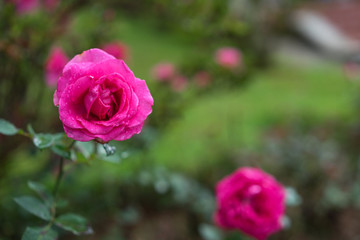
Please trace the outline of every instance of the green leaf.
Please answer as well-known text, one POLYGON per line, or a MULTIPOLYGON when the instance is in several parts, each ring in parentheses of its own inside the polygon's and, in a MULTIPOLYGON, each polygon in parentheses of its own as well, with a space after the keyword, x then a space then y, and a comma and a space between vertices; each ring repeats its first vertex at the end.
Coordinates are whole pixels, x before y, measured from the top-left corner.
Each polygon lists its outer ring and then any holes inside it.
POLYGON ((203 239, 208 240, 219 240, 223 239, 223 238, 220 231, 215 227, 211 225, 207 224, 201 224, 199 228, 200 235, 201 235, 203 239))
POLYGON ((51 150, 55 153, 66 159, 70 159, 71 158, 71 154, 69 149, 67 149, 67 147, 60 145, 55 145, 51 147, 51 150))
POLYGON ((80 152, 76 152, 76 162, 81 163, 89 163, 89 160, 80 152))
POLYGON ((21 240, 55 240, 59 237, 58 236, 57 232, 50 228, 35 228, 27 227, 25 232, 23 235, 21 240))
POLYGON ((56 208, 63 208, 67 206, 68 206, 68 201, 64 199, 57 199, 56 204, 56 208))
POLYGON ((286 195, 286 205, 291 206, 297 206, 301 204, 302 200, 301 196, 300 196, 294 188, 290 187, 286 187, 285 191, 286 195))
POLYGON ((89 158, 94 152, 95 148, 94 147, 94 142, 81 142, 77 141, 75 144, 76 146, 84 156, 85 158, 89 158))
POLYGON ((49 221, 51 220, 51 216, 49 208, 47 206, 37 199, 33 197, 29 196, 23 196, 14 199, 17 204, 18 204, 26 210, 36 216, 45 220, 49 221))
POLYGON ((30 189, 34 190, 44 201, 47 206, 48 207, 50 208, 52 206, 53 202, 53 197, 49 191, 45 188, 45 186, 39 183, 31 181, 28 181, 28 185, 30 189))
POLYGON ((55 221, 55 224, 61 228, 65 230, 69 231, 76 235, 85 234, 92 234, 93 232, 92 228, 87 225, 87 220, 83 217, 79 215, 71 213, 70 213, 59 216, 55 221))
POLYGON ((28 132, 33 136, 36 134, 34 130, 35 129, 33 129, 31 124, 28 124, 27 127, 28 132))
POLYGON ((35 134, 33 137, 33 142, 35 146, 41 149, 47 148, 52 146, 54 142, 54 139, 52 134, 48 134, 38 133, 40 134, 35 134))
POLYGON ((59 143, 62 141, 63 141, 69 138, 67 138, 65 133, 57 133, 53 134, 50 134, 53 136, 54 142, 59 143))
POLYGON ((62 145, 66 135, 63 133, 49 134, 51 133, 36 133, 30 124, 28 124, 27 129, 31 136, 32 136, 34 145, 39 148, 42 149, 46 148, 53 147, 52 150, 57 154, 61 155, 69 156, 70 154, 66 152, 66 147, 62 145))
POLYGON ((4 119, 0 118, 0 133, 6 135, 14 135, 18 133, 19 129, 14 126, 13 124, 9 122, 4 119))

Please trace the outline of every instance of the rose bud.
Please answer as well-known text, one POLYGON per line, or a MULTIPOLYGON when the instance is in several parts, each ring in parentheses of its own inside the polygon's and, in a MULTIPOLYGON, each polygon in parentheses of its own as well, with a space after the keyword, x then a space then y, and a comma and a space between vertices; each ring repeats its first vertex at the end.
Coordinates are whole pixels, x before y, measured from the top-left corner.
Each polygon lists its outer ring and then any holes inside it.
POLYGON ((152 69, 152 75, 155 80, 162 81, 169 81, 173 76, 174 78, 175 72, 176 72, 175 67, 172 63, 167 62, 163 62, 155 65, 152 69))
POLYGON ((285 210, 285 188, 270 175, 257 168, 244 167, 239 169, 230 175, 224 178, 217 184, 216 189, 217 209, 214 218, 216 224, 225 229, 239 230, 259 240, 264 240, 270 235, 282 229, 281 221, 285 210))
POLYGON ((93 139, 106 143, 112 140, 122 141, 130 138, 135 134, 139 134, 148 115, 152 112, 153 100, 145 81, 135 77, 133 73, 123 61, 99 49, 90 49, 76 56, 66 64, 57 85, 57 89, 54 94, 54 104, 59 107, 59 116, 67 136, 79 141, 89 141, 93 139))
POLYGON ((209 85, 212 79, 211 80, 211 75, 206 71, 200 71, 196 73, 193 78, 195 83, 198 87, 205 87, 209 85))
POLYGON ((215 56, 215 62, 219 65, 223 67, 231 69, 241 66, 241 60, 242 62, 241 55, 241 54, 239 50, 235 48, 228 47, 224 47, 217 50, 215 56))
POLYGON ((128 48, 124 43, 118 42, 113 42, 106 44, 101 47, 104 51, 118 59, 122 59, 124 60, 128 58, 129 57, 128 48))
POLYGON ((360 78, 360 64, 355 62, 346 62, 343 67, 345 75, 349 80, 355 80, 360 78))
POLYGON ((68 61, 68 58, 64 52, 61 47, 56 47, 51 50, 49 55, 46 61, 45 72, 45 76, 46 84, 50 87, 55 87, 59 78, 61 75, 64 67, 68 61))
POLYGON ((171 79, 171 88, 176 92, 180 92, 184 91, 187 87, 188 86, 188 82, 187 78, 181 75, 177 75, 171 79))
POLYGON ((39 4, 38 0, 9 0, 9 2, 11 2, 15 5, 17 13, 20 14, 25 14, 33 12, 38 9, 39 5, 39 4))

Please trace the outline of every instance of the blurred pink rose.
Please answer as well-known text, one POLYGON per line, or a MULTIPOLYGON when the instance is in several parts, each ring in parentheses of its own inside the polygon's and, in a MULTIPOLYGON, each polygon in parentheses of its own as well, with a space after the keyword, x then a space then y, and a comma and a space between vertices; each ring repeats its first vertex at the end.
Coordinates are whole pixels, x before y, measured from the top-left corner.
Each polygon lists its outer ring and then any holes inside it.
POLYGON ((360 77, 360 64, 359 64, 355 62, 348 62, 343 65, 344 72, 345 74, 348 79, 351 80, 359 79, 360 77))
POLYGON ((46 61, 45 72, 45 78, 47 85, 51 87, 55 87, 59 78, 61 75, 64 67, 69 60, 65 53, 64 52, 61 47, 56 47, 52 49, 51 49, 50 53, 46 61))
POLYGON ((177 75, 171 79, 171 85, 172 89, 176 92, 180 92, 184 91, 187 87, 188 85, 188 81, 186 77, 179 75, 177 75))
POLYGON ((210 84, 211 80, 211 76, 208 72, 204 71, 201 71, 197 73, 194 76, 194 81, 197 86, 201 87, 205 87, 210 84))
POLYGON ((172 63, 167 62, 163 62, 155 65, 152 69, 152 74, 153 78, 159 81, 169 81, 173 76, 174 78, 175 72, 176 72, 175 67, 172 63))
POLYGON ((118 42, 112 42, 102 46, 102 49, 109 54, 114 56, 115 58, 124 60, 129 57, 128 54, 128 48, 124 43, 118 42))
POLYGON ((24 14, 29 13, 34 11, 39 7, 39 3, 38 0, 11 0, 9 1, 16 5, 16 11, 20 14, 24 14))
POLYGON ((223 67, 232 69, 241 65, 241 54, 239 50, 235 48, 228 47, 224 47, 219 49, 216 51, 215 59, 216 63, 223 67))
POLYGON ((62 76, 60 77, 57 85, 57 89, 54 94, 54 104, 59 107, 59 115, 66 133, 68 137, 81 141, 88 141, 94 139, 100 142, 107 142, 111 140, 116 140, 120 141, 128 139, 134 135, 140 133, 146 118, 152 111, 153 99, 147 86, 144 80, 136 78, 133 73, 122 60, 117 59, 113 56, 99 49, 90 49, 76 56, 64 67, 62 76))
POLYGON ((285 191, 283 186, 279 183, 270 175, 257 168, 244 167, 239 169, 219 182, 216 187, 217 207, 217 211, 215 215, 215 222, 221 227, 228 229, 237 229, 259 240, 265 239, 270 235, 278 231, 282 228, 281 219, 284 214, 285 208, 285 191))
POLYGON ((116 15, 116 11, 113 9, 109 9, 111 8, 107 9, 106 9, 103 14, 103 17, 105 21, 113 21, 115 19, 116 15))

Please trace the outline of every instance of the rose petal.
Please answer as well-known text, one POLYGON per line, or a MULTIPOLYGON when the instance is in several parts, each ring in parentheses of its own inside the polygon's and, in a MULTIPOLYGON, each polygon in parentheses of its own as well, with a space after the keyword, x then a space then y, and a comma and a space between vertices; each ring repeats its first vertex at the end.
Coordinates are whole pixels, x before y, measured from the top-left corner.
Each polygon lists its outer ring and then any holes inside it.
POLYGON ((143 122, 152 111, 153 101, 153 99, 147 86, 144 80, 139 79, 135 77, 134 86, 135 96, 139 96, 139 101, 138 99, 139 105, 136 112, 136 113, 131 119, 128 126, 131 127, 138 125, 143 122))
MULTIPOLYGON (((82 117, 86 114, 85 112, 85 108, 83 107, 81 102, 76 101, 76 102, 72 100, 73 95, 72 94, 76 93, 76 90, 80 90, 77 84, 72 84, 67 87, 64 91, 60 99, 59 104, 59 116, 64 125, 66 125, 70 128, 77 128, 79 129, 84 127, 78 122, 80 121, 76 120, 80 117, 82 117)), ((86 83, 90 84, 89 82, 85 81, 79 81, 78 84, 81 85, 85 83, 86 85, 86 83)))
POLYGON ((77 55, 66 64, 63 70, 63 74, 59 79, 57 86, 57 94, 58 98, 60 98, 64 89, 65 89, 67 85, 72 83, 81 77, 86 76, 84 75, 92 76, 92 70, 93 66, 104 61, 109 60, 115 59, 114 57, 107 53, 99 49, 90 49, 82 53, 77 55))
POLYGON ((72 60, 71 59, 65 68, 64 70, 68 69, 66 68, 68 67, 75 63, 82 63, 80 64, 89 63, 97 63, 112 59, 115 59, 115 57, 99 49, 94 48, 85 51, 80 54, 76 55, 72 60))
POLYGON ((93 63, 82 63, 84 64, 78 63, 80 64, 70 64, 72 65, 67 64, 64 69, 62 75, 59 79, 57 85, 57 97, 60 99, 64 90, 65 90, 68 85, 72 84, 78 80, 80 78, 86 76, 90 76, 88 77, 92 76, 88 74, 88 69, 91 69, 93 63))
POLYGON ((53 104, 56 106, 60 105, 59 104, 59 99, 57 94, 57 90, 55 90, 53 97, 53 104))
POLYGON ((116 73, 120 74, 122 77, 123 81, 128 82, 132 82, 135 77, 133 73, 126 65, 123 60, 117 59, 108 59, 94 65, 91 71, 94 77, 99 79, 104 76, 111 76, 111 74, 116 73))
POLYGON ((80 123, 82 127, 83 128, 92 134, 96 135, 101 134, 107 134, 114 129, 114 126, 107 126, 100 124, 103 122, 101 121, 97 121, 94 119, 86 119, 82 116, 77 118, 78 122, 80 122, 80 123))
POLYGON ((99 96, 100 92, 100 87, 98 84, 95 86, 90 87, 90 88, 84 98, 84 105, 86 110, 86 114, 87 118, 88 118, 92 107, 94 103, 99 96))
POLYGON ((65 125, 63 125, 64 130, 68 137, 78 141, 82 141, 84 142, 89 141, 95 138, 95 137, 87 135, 85 132, 80 129, 76 129, 68 127, 65 125))
POLYGON ((138 134, 140 133, 143 126, 143 124, 139 124, 138 126, 135 126, 131 128, 127 128, 120 134, 116 137, 113 139, 119 141, 123 141, 128 139, 132 137, 134 134, 138 134))

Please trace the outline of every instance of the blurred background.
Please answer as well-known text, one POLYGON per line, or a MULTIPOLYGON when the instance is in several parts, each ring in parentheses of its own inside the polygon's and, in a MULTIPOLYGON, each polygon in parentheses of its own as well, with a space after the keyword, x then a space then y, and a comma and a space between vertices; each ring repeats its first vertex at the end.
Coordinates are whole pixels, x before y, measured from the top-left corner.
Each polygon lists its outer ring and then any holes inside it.
MULTIPOLYGON (((141 134, 125 142, 110 142, 117 147, 116 156, 94 159, 83 164, 69 161, 59 195, 70 202, 62 211, 73 210, 89 219, 95 233, 88 236, 73 236, 63 232, 60 239, 140 240, 145 239, 185 240, 190 239, 218 240, 223 239, 231 240, 250 239, 235 231, 225 232, 213 225, 212 217, 215 206, 214 187, 217 181, 241 166, 257 166, 272 174, 292 192, 284 221, 285 229, 269 239, 351 239, 360 239, 360 2, 355 0, 321 1, 277 0, 84 0, 0 0, 0 116, 25 129, 29 122, 37 132, 62 132, 62 126, 52 100, 57 78, 64 64, 75 55, 90 48, 101 48, 126 62, 137 77, 146 80, 155 102, 153 110, 141 134)), ((9 137, 0 134, 0 240, 20 239, 26 225, 35 226, 43 223, 16 205, 13 198, 28 192, 27 181, 34 180, 53 188, 57 167, 57 160, 51 151, 38 151, 29 140, 21 136, 9 137)), ((77 147, 86 153, 92 145, 77 143, 77 147)))

